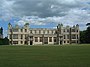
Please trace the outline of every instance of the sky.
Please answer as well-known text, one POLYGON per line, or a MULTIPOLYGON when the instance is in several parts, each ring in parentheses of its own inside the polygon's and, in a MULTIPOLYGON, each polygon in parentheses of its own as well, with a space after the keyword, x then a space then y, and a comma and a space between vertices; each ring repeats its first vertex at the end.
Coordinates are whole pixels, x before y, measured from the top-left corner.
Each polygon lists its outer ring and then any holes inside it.
POLYGON ((65 26, 68 25, 72 26, 78 24, 80 25, 80 30, 85 30, 86 28, 86 23, 89 23, 90 21, 90 0, 0 0, 0 27, 3 27, 4 29, 4 36, 7 36, 8 23, 10 23, 14 26, 16 24, 20 25, 21 26, 25 24, 26 23, 30 23, 30 27, 33 28, 54 28, 58 25, 57 24, 61 23, 65 26))

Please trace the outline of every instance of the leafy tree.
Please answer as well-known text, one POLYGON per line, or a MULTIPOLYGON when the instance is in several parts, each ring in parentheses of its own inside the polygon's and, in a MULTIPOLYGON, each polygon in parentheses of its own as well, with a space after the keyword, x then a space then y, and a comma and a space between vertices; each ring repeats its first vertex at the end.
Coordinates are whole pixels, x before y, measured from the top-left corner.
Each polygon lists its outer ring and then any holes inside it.
POLYGON ((80 42, 83 43, 90 43, 90 23, 88 23, 86 24, 87 28, 87 29, 83 31, 80 31, 80 42))
POLYGON ((4 39, 0 39, 0 45, 9 45, 9 40, 6 36, 4 39))
POLYGON ((82 31, 80 31, 80 43, 86 43, 86 30, 82 31))
POLYGON ((86 32, 86 43, 90 43, 90 23, 87 23, 86 26, 88 26, 86 32))

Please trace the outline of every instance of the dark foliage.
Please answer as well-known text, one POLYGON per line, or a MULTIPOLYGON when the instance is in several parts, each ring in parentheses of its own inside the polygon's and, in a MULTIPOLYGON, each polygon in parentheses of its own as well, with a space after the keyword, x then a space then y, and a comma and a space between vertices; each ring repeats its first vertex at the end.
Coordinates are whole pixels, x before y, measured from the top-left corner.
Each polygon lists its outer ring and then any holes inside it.
POLYGON ((9 40, 6 36, 4 39, 0 39, 0 45, 9 45, 9 40))
POLYGON ((83 43, 88 43, 89 45, 90 41, 90 23, 87 23, 86 25, 87 27, 88 25, 87 30, 83 31, 80 32, 80 42, 83 43))

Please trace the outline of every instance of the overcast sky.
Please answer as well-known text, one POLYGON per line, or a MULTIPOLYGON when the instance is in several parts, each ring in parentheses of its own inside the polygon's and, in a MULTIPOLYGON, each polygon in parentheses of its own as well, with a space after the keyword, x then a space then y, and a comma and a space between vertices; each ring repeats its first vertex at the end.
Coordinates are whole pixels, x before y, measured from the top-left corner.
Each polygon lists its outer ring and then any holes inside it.
POLYGON ((39 26, 44 27, 52 27, 52 28, 56 26, 57 26, 58 23, 63 23, 64 25, 68 25, 73 26, 71 25, 79 24, 80 26, 80 30, 84 30, 86 28, 85 24, 90 22, 90 0, 0 0, 0 27, 3 26, 5 30, 7 29, 7 25, 9 22, 13 24, 13 25, 16 24, 22 25, 28 22, 29 24, 30 22, 31 27, 37 27, 35 26, 39 27, 37 26, 41 27, 39 26))

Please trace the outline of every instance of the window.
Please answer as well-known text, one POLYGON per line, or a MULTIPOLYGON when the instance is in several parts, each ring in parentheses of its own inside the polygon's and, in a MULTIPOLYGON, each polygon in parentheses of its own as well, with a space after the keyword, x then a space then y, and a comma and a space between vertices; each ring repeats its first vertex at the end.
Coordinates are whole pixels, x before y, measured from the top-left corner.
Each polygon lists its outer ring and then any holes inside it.
POLYGON ((11 39, 12 37, 11 33, 9 38, 11 39))
POLYGON ((77 40, 79 38, 77 34, 77 40))
POLYGON ((72 36, 72 39, 76 39, 76 35, 74 33, 72 36))
POLYGON ((45 34, 45 30, 43 30, 43 34, 45 34))
POLYGON ((13 39, 18 39, 18 34, 13 34, 13 39))
POLYGON ((66 43, 66 41, 63 42, 66 43))
POLYGON ((23 44, 23 41, 21 41, 21 44, 23 44))
POLYGON ((53 31, 52 29, 52 33, 53 35, 53 31))
POLYGON ((23 29, 21 29, 21 32, 23 32, 23 29))
POLYGON ((64 39, 66 39, 66 36, 64 34, 64 39))
POLYGON ((18 44, 18 41, 13 41, 13 44, 18 44))
POLYGON ((69 29, 67 29, 67 32, 69 32, 69 29))
POLYGON ((37 33, 35 29, 35 35, 37 33))
POLYGON ((75 32, 75 29, 72 29, 72 32, 75 32))
POLYGON ((13 32, 18 32, 18 29, 13 29, 13 32))
POLYGON ((66 42, 69 43, 69 41, 66 42))
POLYGON ((49 37, 49 42, 52 42, 52 37, 49 37))
POLYGON ((48 44, 48 37, 44 37, 44 44, 48 44))
POLYGON ((54 37, 54 42, 56 42, 56 37, 54 37))
POLYGON ((38 42, 38 37, 35 37, 35 42, 38 42))
POLYGON ((27 32, 27 29, 25 29, 25 32, 27 32))
POLYGON ((27 41, 25 41, 24 44, 27 44, 27 41))
POLYGON ((26 33, 25 38, 26 40, 28 36, 28 35, 26 33))
POLYGON ((78 33, 78 30, 77 31, 78 33))
POLYGON ((65 32, 65 28, 64 31, 62 32, 65 32))
POLYGON ((41 38, 40 36, 40 42, 44 41, 43 40, 42 36, 41 38))
POLYGON ((41 30, 39 30, 39 34, 41 34, 41 30))
POLYGON ((31 35, 32 34, 32 30, 30 30, 31 35))
POLYGON ((49 34, 49 30, 47 30, 48 35, 49 34))
POLYGON ((67 39, 69 39, 69 35, 67 35, 67 39))
POLYGON ((76 43, 76 41, 74 40, 72 40, 72 43, 76 43))
POLYGON ((23 35, 21 33, 21 39, 23 39, 23 35))

